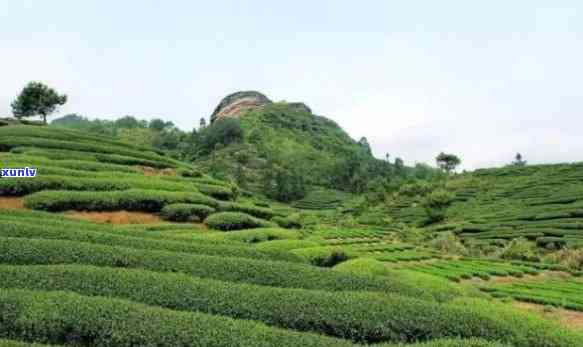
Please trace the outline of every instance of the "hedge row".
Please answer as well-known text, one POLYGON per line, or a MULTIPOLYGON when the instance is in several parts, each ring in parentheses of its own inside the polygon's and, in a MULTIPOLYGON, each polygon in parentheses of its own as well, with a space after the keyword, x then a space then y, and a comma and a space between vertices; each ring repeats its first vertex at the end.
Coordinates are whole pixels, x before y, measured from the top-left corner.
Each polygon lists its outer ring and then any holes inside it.
MULTIPOLYGON (((89 143, 105 144, 115 147, 121 147, 141 151, 156 151, 156 150, 150 147, 138 146, 131 143, 116 140, 110 137, 69 129, 25 126, 15 126, 0 130, 0 135, 7 136, 30 137, 34 137, 48 139, 89 143)), ((156 152, 163 155, 163 151, 158 151, 156 152)))
POLYGON ((235 282, 290 288, 319 289, 333 291, 370 291, 393 292, 414 295, 423 295, 421 290, 386 279, 379 279, 368 276, 353 275, 297 263, 268 261, 250 259, 176 253, 161 251, 140 250, 59 240, 38 240, 0 237, 0 263, 16 265, 35 265, 76 264, 144 269, 160 272, 177 272, 189 274, 193 276, 235 282))
POLYGON ((89 162, 98 162, 122 165, 139 165, 157 168, 164 168, 173 167, 175 166, 165 162, 145 159, 119 155, 115 154, 95 153, 83 152, 72 150, 66 150, 54 148, 50 149, 44 149, 32 147, 13 147, 10 152, 17 153, 23 153, 31 155, 47 157, 48 158, 57 160, 72 159, 89 162))
POLYGON ((0 290, 0 336, 49 343, 83 346, 108 346, 125 347, 144 346, 171 347, 212 346, 216 347, 247 346, 251 347, 264 346, 315 346, 352 346, 349 342, 308 333, 297 333, 269 327, 259 323, 216 316, 201 313, 181 312, 147 306, 122 300, 96 297, 86 297, 71 293, 59 292, 41 292, 18 290, 0 290))
POLYGON ((239 203, 227 202, 223 202, 219 204, 220 211, 237 212, 242 212, 258 218, 266 219, 268 220, 277 215, 274 211, 268 208, 239 203))
POLYGON ((216 233, 207 236, 211 238, 229 240, 248 243, 257 243, 275 240, 279 240, 296 239, 300 238, 300 233, 279 228, 257 228, 255 229, 241 230, 228 233, 216 233))
POLYGON ((375 346, 377 347, 513 347, 509 345, 496 342, 487 341, 482 339, 476 339, 472 338, 470 339, 440 339, 426 342, 410 344, 381 344, 375 346))
POLYGON ((27 153, 23 155, 11 154, 3 157, 3 162, 4 166, 12 166, 14 162, 24 164, 20 166, 33 165, 39 166, 38 169, 41 170, 47 167, 51 167, 67 169, 79 171, 88 171, 92 173, 109 172, 140 173, 143 172, 137 167, 122 165, 87 161, 85 160, 73 160, 69 158, 61 160, 52 160, 43 156, 32 156, 27 153))
POLYGON ((175 162, 152 152, 143 150, 137 150, 104 144, 98 143, 79 142, 58 140, 43 138, 29 137, 3 136, 0 139, 0 146, 7 148, 20 147, 18 146, 62 149, 85 152, 94 153, 113 154, 138 158, 165 163, 169 166, 176 166, 175 162))
POLYGON ((496 323, 496 316, 489 317, 453 305, 437 304, 395 295, 382 295, 378 293, 338 292, 329 292, 265 287, 200 279, 178 274, 161 274, 147 271, 101 268, 82 266, 0 266, 0 287, 50 291, 71 291, 83 295, 119 298, 175 310, 201 312, 241 319, 255 320, 274 326, 302 331, 309 331, 352 340, 356 342, 416 341, 442 337, 483 337, 489 339, 518 340, 533 332, 516 330, 508 320, 496 323), (509 327, 499 330, 498 324, 510 323, 509 327))
POLYGON ((123 210, 137 211, 156 212, 160 211, 165 205, 176 203, 186 203, 207 205, 213 207, 217 206, 216 200, 200 193, 174 192, 151 190, 130 189, 123 191, 103 191, 98 192, 76 191, 42 191, 26 196, 24 200, 25 206, 32 209, 50 211, 83 210, 100 211, 123 210))
POLYGON ((300 258, 289 253, 269 250, 262 250, 242 245, 238 246, 234 245, 223 245, 206 243, 189 243, 173 241, 148 239, 123 235, 118 235, 111 233, 45 225, 39 224, 35 225, 30 223, 22 222, 4 222, 0 231, 0 236, 7 237, 30 238, 61 240, 91 243, 112 246, 126 247, 135 249, 158 250, 196 254, 268 260, 276 260, 296 262, 301 262, 300 258))
POLYGON ((51 346, 33 343, 29 343, 18 341, 10 340, 0 339, 0 347, 49 347, 51 346))
POLYGON ((209 215, 215 212, 215 209, 205 205, 177 203, 179 204, 173 204, 167 205, 161 210, 161 214, 162 218, 166 220, 180 222, 197 221, 202 221, 209 215))
POLYGON ((205 221, 205 223, 209 228, 218 230, 227 231, 255 228, 268 227, 273 227, 277 226, 276 224, 262 219, 256 218, 248 214, 237 212, 221 212, 210 215, 205 221))

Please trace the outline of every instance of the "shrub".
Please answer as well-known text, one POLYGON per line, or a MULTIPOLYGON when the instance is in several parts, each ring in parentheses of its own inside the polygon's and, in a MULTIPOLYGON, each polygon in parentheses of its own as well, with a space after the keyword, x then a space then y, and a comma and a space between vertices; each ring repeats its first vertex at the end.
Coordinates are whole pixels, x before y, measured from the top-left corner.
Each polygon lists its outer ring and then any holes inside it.
POLYGON ((377 260, 369 258, 356 258, 358 259, 349 260, 335 266, 334 270, 358 275, 377 276, 386 277, 411 287, 416 288, 422 292, 418 297, 444 302, 463 296, 481 296, 480 292, 472 287, 451 283, 449 280, 415 271, 405 270, 399 270, 397 271, 389 269, 385 264, 377 260))
POLYGON ((524 238, 517 238, 510 241, 507 245, 500 253, 500 257, 504 259, 518 260, 529 261, 539 261, 539 259, 536 248, 533 243, 530 242, 524 238))
POLYGON ((255 248, 258 249, 270 250, 279 251, 285 251, 302 248, 317 247, 321 245, 317 242, 305 240, 293 240, 289 239, 287 240, 278 240, 262 242, 256 245, 255 248))
POLYGON ((203 184, 197 184, 196 186, 201 193, 211 196, 217 199, 223 200, 227 200, 235 198, 234 188, 228 188, 223 186, 203 184))
POLYGON ((504 344, 498 342, 494 342, 481 339, 476 339, 473 338, 469 339, 439 339, 431 341, 411 344, 381 344, 375 347, 511 347, 510 345, 504 344))
POLYGON ((171 221, 181 222, 185 222, 189 221, 198 220, 202 221, 209 215, 215 212, 214 208, 205 205, 195 204, 189 204, 180 203, 167 205, 161 210, 161 215, 163 219, 171 221))
POLYGON ((210 237, 242 242, 251 243, 258 243, 267 241, 278 240, 297 239, 301 236, 297 232, 276 228, 257 228, 255 229, 241 230, 228 233, 220 233, 216 235, 208 236, 210 237))
POLYGON ((268 208, 260 207, 247 204, 236 203, 228 202, 222 202, 219 204, 219 208, 221 211, 236 212, 242 212, 258 218, 268 219, 269 220, 277 214, 274 211, 268 208))
POLYGON ((274 227, 274 224, 262 219, 256 218, 244 213, 236 212, 221 212, 210 215, 205 221, 208 226, 213 229, 225 231, 237 230, 253 228, 268 227, 274 227))
POLYGON ((556 252, 550 254, 546 256, 544 260, 551 263, 561 264, 571 270, 578 271, 583 270, 583 249, 563 249, 556 252))
POLYGON ((426 196, 422 203, 422 205, 427 215, 429 223, 439 222, 445 219, 446 211, 455 196, 451 193, 443 189, 438 189, 426 196))
POLYGON ((335 265, 351 258, 355 257, 355 255, 349 253, 345 250, 339 247, 329 246, 319 246, 321 247, 302 248, 291 250, 291 253, 295 254, 299 256, 312 264, 316 266, 327 267, 331 267, 335 265))
MULTIPOLYGON (((192 277, 187 275, 165 273, 161 274, 147 271, 62 265, 52 266, 0 266, 0 286, 4 288, 73 292, 83 295, 116 298, 183 311, 199 312, 257 321, 273 326, 304 331, 310 331, 350 339, 359 342, 400 341, 398 331, 423 301, 392 295, 383 296, 376 293, 359 293, 355 292, 335 293, 295 289, 288 289, 231 283, 192 277), (412 310, 395 317, 394 311, 400 303, 412 310)), ((427 320, 451 310, 448 306, 428 303, 435 310, 427 320)), ((421 332, 407 332, 407 339, 425 339, 421 332)), ((448 332, 444 332, 441 336, 447 336, 448 332)))
MULTIPOLYGON (((84 242, 96 244, 127 247, 136 249, 159 250, 175 252, 245 258, 269 260, 280 260, 294 262, 301 262, 300 258, 289 253, 256 249, 242 245, 229 245, 198 241, 194 243, 188 243, 175 241, 147 239, 118 234, 115 230, 109 232, 87 230, 86 228, 60 226, 42 225, 38 222, 29 222, 4 222, 0 231, 0 236, 26 238, 38 238, 84 242)), ((136 233, 132 231, 129 235, 136 233)))
POLYGON ((159 212, 166 204, 180 203, 201 204, 215 207, 218 203, 213 198, 197 193, 175 192, 131 189, 124 191, 102 192, 66 191, 43 191, 32 194, 26 197, 24 202, 26 207, 33 209, 50 211, 83 210, 97 211, 118 210, 143 211, 150 212, 159 212))
POLYGON ((176 170, 177 175, 181 177, 198 178, 203 177, 203 175, 200 171, 196 170, 187 169, 183 168, 180 168, 176 170))
POLYGON ((0 263, 17 265, 22 264, 40 265, 63 264, 76 264, 143 269, 161 272, 175 272, 184 273, 194 276, 233 282, 240 282, 277 287, 315 289, 333 291, 375 291, 405 293, 411 292, 418 293, 416 289, 385 279, 378 279, 339 272, 296 263, 281 262, 219 256, 200 255, 108 246, 68 241, 8 238, 0 237, 0 263))
POLYGON ((278 224, 280 227, 288 229, 301 229, 302 227, 301 219, 299 214, 293 214, 286 217, 284 217, 276 216, 272 218, 272 221, 278 224))
POLYGON ((0 347, 49 347, 51 346, 33 343, 29 343, 18 341, 0 339, 0 347))
POLYGON ((460 241, 453 232, 448 231, 441 233, 434 239, 430 242, 430 246, 442 252, 458 255, 466 255, 467 251, 463 244, 460 241))
POLYGON ((184 347, 205 346, 288 346, 292 347, 303 346, 352 346, 349 342, 317 335, 292 332, 271 328, 259 323, 233 319, 201 313, 172 311, 168 309, 157 308, 122 300, 97 297, 86 297, 71 293, 59 292, 41 292, 18 290, 0 290, 0 335, 59 344, 91 346, 111 346, 122 347, 145 346, 180 346, 184 347))

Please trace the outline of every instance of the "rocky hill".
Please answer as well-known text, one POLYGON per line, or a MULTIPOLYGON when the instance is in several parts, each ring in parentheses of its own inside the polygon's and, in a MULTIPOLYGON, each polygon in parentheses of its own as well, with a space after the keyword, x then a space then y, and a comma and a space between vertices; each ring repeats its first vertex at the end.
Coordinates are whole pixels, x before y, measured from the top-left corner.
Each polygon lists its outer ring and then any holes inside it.
POLYGON ((272 103, 272 101, 264 95, 255 91, 240 91, 229 95, 224 98, 215 109, 211 117, 211 123, 218 119, 226 117, 238 117, 246 111, 254 109, 272 103))

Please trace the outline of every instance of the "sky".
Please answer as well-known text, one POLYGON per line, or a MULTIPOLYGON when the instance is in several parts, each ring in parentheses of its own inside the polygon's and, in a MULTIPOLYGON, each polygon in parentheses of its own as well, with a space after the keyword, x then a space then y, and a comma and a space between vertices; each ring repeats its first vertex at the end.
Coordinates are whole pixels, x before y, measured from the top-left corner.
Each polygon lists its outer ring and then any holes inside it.
POLYGON ((494 0, 488 1, 443 0, 439 1, 346 0, 240 1, 56 0, 0 0, 0 117, 11 115, 10 103, 28 81, 43 81, 70 98, 59 114, 77 113, 92 118, 114 119, 128 114, 142 119, 165 118, 187 131, 197 125, 201 117, 209 117, 217 103, 226 95, 239 90, 258 90, 275 101, 304 101, 317 114, 333 119, 355 139, 366 135, 376 156, 402 157, 408 166, 418 162, 432 163, 440 151, 459 154, 464 170, 508 164, 519 151, 529 163, 583 162, 583 1, 494 0))

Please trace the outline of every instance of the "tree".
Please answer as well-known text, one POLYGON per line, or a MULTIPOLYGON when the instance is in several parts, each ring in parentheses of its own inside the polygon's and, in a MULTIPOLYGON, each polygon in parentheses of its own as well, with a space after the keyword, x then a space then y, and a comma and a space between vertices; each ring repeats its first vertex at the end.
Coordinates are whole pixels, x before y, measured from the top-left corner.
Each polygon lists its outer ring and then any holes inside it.
POLYGON ((207 127, 206 119, 204 118, 200 118, 200 122, 199 131, 201 131, 207 127))
POLYGON ((217 120, 210 125, 199 132, 199 147, 201 155, 206 155, 212 152, 216 147, 224 147, 232 143, 238 142, 242 142, 244 134, 238 119, 234 118, 225 118, 217 120))
POLYGON ((523 158, 521 154, 519 153, 517 153, 515 157, 515 159, 511 164, 511 165, 518 166, 525 166, 527 163, 523 158))
POLYGON ((174 128, 174 123, 171 121, 166 121, 156 118, 158 119, 153 119, 149 122, 148 127, 153 130, 158 132, 172 128, 174 128))
POLYGON ((358 142, 359 145, 364 149, 367 154, 372 155, 372 153, 370 145, 366 137, 361 137, 361 138, 358 142))
POLYGON ((427 215, 429 223, 439 222, 445 219, 447 209, 451 204, 454 198, 454 194, 450 192, 443 189, 439 189, 432 192, 423 199, 422 205, 427 215))
POLYGON ((67 99, 67 95, 59 95, 55 90, 40 82, 29 82, 23 89, 11 105, 13 113, 16 118, 24 118, 39 115, 43 118, 43 122, 47 124, 46 117, 57 110, 58 106, 66 104, 67 99))
POLYGON ((398 157, 394 159, 396 160, 395 161, 394 164, 395 172, 397 175, 401 175, 404 173, 404 169, 405 167, 403 159, 402 159, 398 157))
POLYGON ((438 166, 439 167, 443 170, 449 174, 450 173, 455 170, 456 167, 461 163, 461 159, 457 156, 453 154, 447 154, 443 152, 441 152, 436 158, 436 162, 438 166))

